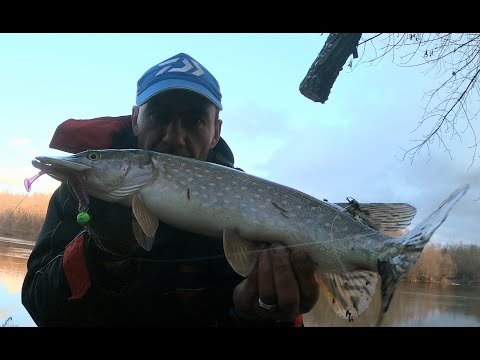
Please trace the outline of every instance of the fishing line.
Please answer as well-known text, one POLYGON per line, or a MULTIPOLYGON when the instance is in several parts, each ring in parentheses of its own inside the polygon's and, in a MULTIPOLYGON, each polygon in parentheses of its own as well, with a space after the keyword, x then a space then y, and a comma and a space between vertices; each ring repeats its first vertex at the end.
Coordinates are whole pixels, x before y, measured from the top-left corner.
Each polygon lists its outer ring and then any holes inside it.
MULTIPOLYGON (((41 171, 40 172, 30 178, 25 178, 24 181, 24 185, 27 192, 27 193, 15 207, 12 212, 11 217, 29 194, 31 190, 31 186, 35 180, 39 178, 40 176, 44 174, 44 173, 45 172, 41 171)), ((0 226, 0 228, 2 228, 6 222, 8 218, 7 214, 0 226)))
MULTIPOLYGON (((29 194, 27 193, 23 198, 15 207, 12 211, 11 215, 12 217, 14 213, 21 204, 29 194)), ((5 217, 3 221, 0 226, 0 228, 2 228, 9 216, 7 215, 5 215, 5 217)))
MULTIPOLYGON (((345 273, 346 269, 342 261, 341 260, 339 253, 336 249, 337 248, 333 247, 333 251, 334 255, 335 256, 337 261, 341 266, 343 271, 344 271, 345 273)), ((333 242, 334 240, 333 232, 334 226, 335 221, 340 217, 340 213, 337 213, 334 218, 331 225, 330 230, 330 241, 333 242)))
MULTIPOLYGON (((216 260, 226 258, 225 254, 220 255, 216 255, 197 257, 184 258, 168 259, 157 259, 131 255, 120 254, 110 250, 106 248, 97 241, 95 241, 96 245, 104 251, 113 255, 119 257, 123 259, 135 260, 144 262, 157 263, 169 263, 192 262, 198 262, 208 260, 216 260)), ((309 242, 311 243, 306 243, 290 245, 283 245, 279 244, 275 247, 285 249, 296 248, 308 246, 318 246, 323 244, 316 242, 309 242)), ((249 254, 258 253, 266 251, 270 249, 270 247, 256 250, 251 250, 247 252, 249 254)))

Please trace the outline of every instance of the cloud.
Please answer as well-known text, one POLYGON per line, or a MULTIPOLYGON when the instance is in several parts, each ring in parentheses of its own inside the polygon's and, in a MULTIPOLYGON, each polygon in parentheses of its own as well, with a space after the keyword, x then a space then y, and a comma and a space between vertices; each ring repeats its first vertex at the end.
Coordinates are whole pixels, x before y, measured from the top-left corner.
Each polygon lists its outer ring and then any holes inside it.
MULTIPOLYGON (((12 193, 28 194, 24 186, 24 182, 25 178, 30 178, 39 172, 32 167, 10 168, 0 167, 0 191, 4 191, 12 193)), ((52 193, 59 186, 59 182, 46 175, 42 175, 34 182, 31 189, 31 193, 52 193)))
POLYGON ((31 144, 31 140, 27 138, 23 137, 16 137, 18 138, 13 138, 8 141, 8 145, 10 146, 17 147, 23 147, 31 144))
MULTIPOLYGON (((480 163, 468 170, 471 154, 456 138, 449 143, 452 148, 453 159, 440 147, 431 146, 429 155, 425 150, 417 155, 412 162, 401 159, 405 149, 413 146, 412 139, 420 137, 421 133, 412 133, 418 118, 418 111, 389 101, 389 108, 380 106, 367 117, 357 118, 356 114, 369 112, 363 107, 372 105, 355 104, 349 108, 344 104, 336 105, 343 110, 334 112, 320 107, 321 118, 293 118, 285 114, 281 115, 258 106, 249 106, 231 115, 234 122, 245 121, 240 125, 233 125, 227 140, 232 146, 235 155, 240 161, 236 163, 248 172, 294 188, 321 199, 325 198, 333 202, 345 202, 347 195, 361 202, 405 202, 417 207, 417 214, 412 223, 412 227, 429 216, 452 191, 466 183, 470 184, 471 188, 450 213, 447 219, 432 237, 432 242, 446 243, 453 242, 475 243, 480 245, 480 223, 477 218, 480 212, 480 189, 480 163), (342 119, 335 123, 334 118, 342 119)), ((378 104, 382 104, 382 99, 377 99, 378 104)))
POLYGON ((232 149, 235 157, 235 165, 251 173, 254 173, 259 176, 268 176, 269 172, 267 165, 271 163, 273 157, 278 150, 284 146, 286 141, 288 132, 288 125, 286 115, 274 111, 255 103, 248 103, 237 109, 222 112, 221 117, 223 120, 222 135, 232 149))
POLYGON ((461 163, 435 156, 429 163, 416 162, 406 174, 406 181, 412 187, 416 188, 417 194, 415 204, 418 210, 418 214, 413 225, 417 224, 420 219, 427 216, 455 189, 465 184, 469 184, 470 188, 466 194, 451 211, 448 217, 435 236, 439 242, 450 242, 450 241, 480 244, 480 224, 478 220, 480 213, 480 171, 480 167, 467 172, 461 163))

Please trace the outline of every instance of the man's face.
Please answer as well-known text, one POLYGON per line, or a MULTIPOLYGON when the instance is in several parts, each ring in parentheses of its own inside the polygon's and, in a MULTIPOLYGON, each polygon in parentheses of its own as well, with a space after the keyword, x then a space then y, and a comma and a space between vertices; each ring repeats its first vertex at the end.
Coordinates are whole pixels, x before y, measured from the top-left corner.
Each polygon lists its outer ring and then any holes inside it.
POLYGON ((187 157, 191 157, 201 160, 206 160, 209 150, 215 146, 219 140, 222 121, 216 120, 218 111, 214 104, 204 97, 191 91, 183 90, 171 90, 156 95, 139 107, 134 107, 132 115, 132 124, 134 133, 137 137, 139 148, 187 157))

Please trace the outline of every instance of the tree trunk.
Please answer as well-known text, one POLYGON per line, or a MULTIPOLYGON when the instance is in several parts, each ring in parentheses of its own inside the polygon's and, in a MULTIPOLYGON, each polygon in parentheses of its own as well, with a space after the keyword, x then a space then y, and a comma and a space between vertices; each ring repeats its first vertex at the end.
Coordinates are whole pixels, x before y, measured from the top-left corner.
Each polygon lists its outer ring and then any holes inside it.
POLYGON ((307 74, 301 83, 299 90, 304 96, 314 101, 323 103, 327 100, 333 85, 349 56, 353 54, 354 59, 358 57, 357 50, 358 43, 361 37, 362 33, 331 33, 328 37, 321 51, 310 68, 307 74))

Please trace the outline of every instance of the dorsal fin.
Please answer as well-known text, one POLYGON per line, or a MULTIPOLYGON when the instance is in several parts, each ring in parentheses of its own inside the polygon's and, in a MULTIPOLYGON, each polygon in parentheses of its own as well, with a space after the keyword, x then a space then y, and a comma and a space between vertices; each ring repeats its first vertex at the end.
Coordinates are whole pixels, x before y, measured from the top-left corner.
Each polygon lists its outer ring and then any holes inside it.
POLYGON ((367 225, 376 230, 381 232, 403 230, 409 225, 410 225, 416 213, 416 208, 409 204, 405 203, 358 203, 356 200, 352 199, 347 203, 337 203, 337 205, 341 206, 354 217, 363 222, 367 225))

